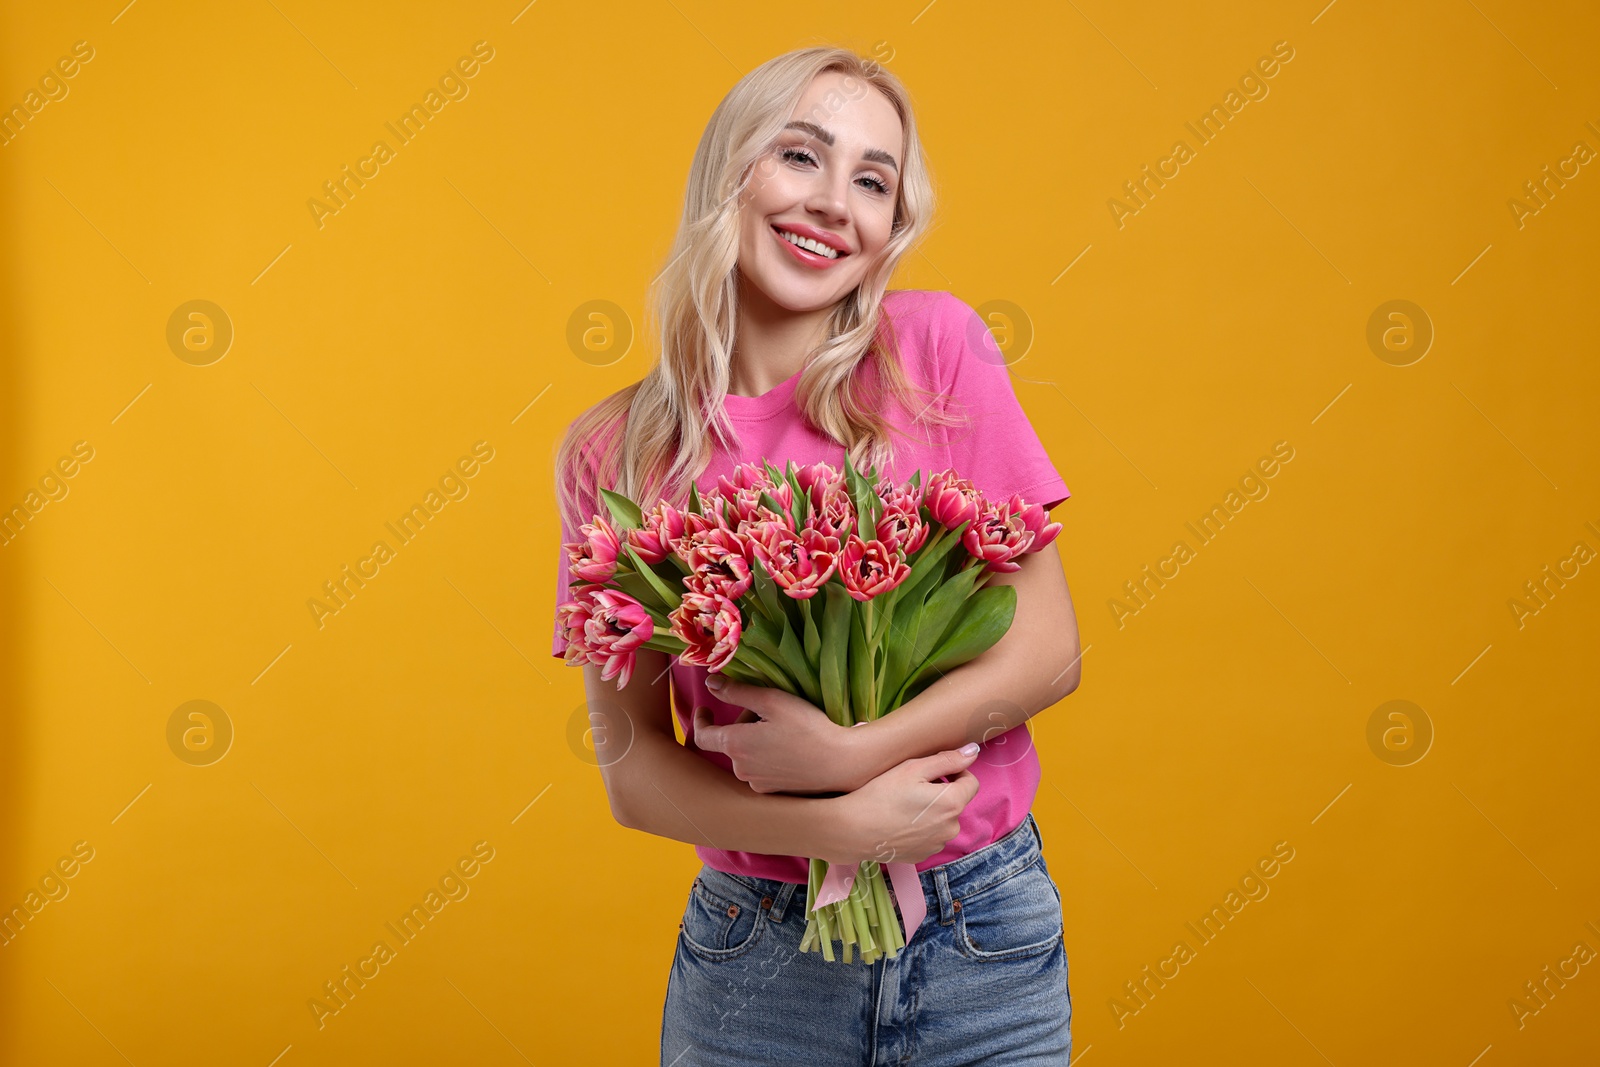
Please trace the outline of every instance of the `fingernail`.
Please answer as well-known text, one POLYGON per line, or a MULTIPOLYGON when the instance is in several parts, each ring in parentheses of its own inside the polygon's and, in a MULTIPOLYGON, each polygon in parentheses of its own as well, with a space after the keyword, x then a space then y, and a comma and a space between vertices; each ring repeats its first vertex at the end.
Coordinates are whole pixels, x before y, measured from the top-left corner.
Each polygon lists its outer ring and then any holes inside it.
POLYGON ((966 756, 974 756, 979 750, 979 744, 975 742, 970 742, 959 749, 960 753, 966 756))
POLYGON ((706 683, 707 688, 714 691, 722 688, 725 680, 721 676, 714 674, 709 674, 706 683))

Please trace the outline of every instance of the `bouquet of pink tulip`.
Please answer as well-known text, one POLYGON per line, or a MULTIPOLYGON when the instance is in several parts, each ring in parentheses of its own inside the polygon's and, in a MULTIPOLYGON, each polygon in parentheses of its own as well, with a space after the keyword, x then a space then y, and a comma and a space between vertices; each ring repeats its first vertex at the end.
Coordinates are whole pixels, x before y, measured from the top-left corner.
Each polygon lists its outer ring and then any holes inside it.
MULTIPOLYGON (((567 640, 566 663, 603 666, 602 678, 627 686, 639 648, 654 649, 750 684, 781 688, 816 705, 841 727, 871 721, 899 707, 941 675, 992 647, 1011 626, 1017 593, 1008 585, 984 586, 987 574, 1020 570, 1016 558, 1049 545, 1061 530, 1037 503, 987 501, 969 481, 946 469, 920 485, 920 470, 905 485, 879 484, 875 468, 860 474, 846 458, 843 474, 824 463, 778 470, 769 463, 741 465, 703 497, 691 485, 687 512, 660 501, 647 512, 622 495, 601 489, 613 521, 598 516, 580 528, 585 540, 565 545, 574 587, 557 612, 567 640)), ((876 860, 829 875, 827 862, 811 859, 807 901, 808 927, 800 948, 834 961, 833 940, 841 940, 846 963, 857 945, 864 963, 896 955, 916 925, 908 914, 905 935, 896 922, 882 867, 876 860)), ((910 882, 895 874, 896 889, 916 887, 914 905, 900 893, 902 911, 926 912, 913 864, 903 864, 910 882)))

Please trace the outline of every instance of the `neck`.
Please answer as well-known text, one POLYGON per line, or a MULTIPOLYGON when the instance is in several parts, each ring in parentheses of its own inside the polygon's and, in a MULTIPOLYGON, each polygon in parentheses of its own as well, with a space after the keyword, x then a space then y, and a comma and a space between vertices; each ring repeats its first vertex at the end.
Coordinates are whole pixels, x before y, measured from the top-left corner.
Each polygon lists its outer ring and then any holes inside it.
POLYGON ((805 312, 796 312, 778 305, 758 289, 741 280, 739 304, 729 388, 731 395, 759 396, 790 378, 801 370, 808 355, 824 338, 832 306, 805 312))

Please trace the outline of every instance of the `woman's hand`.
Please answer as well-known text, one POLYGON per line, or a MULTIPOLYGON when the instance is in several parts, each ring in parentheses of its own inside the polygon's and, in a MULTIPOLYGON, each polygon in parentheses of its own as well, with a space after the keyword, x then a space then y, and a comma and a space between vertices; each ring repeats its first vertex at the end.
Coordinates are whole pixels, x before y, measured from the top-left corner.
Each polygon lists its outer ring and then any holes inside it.
POLYGON ((723 687, 714 691, 721 701, 745 709, 735 723, 714 726, 710 708, 696 707, 693 716, 693 742, 700 750, 724 753, 731 759, 733 773, 757 792, 807 794, 849 792, 868 780, 874 770, 860 730, 855 734, 833 722, 826 713, 802 698, 777 688, 752 685, 722 677, 723 687))
POLYGON ((918 863, 940 851, 960 833, 959 816, 980 790, 978 778, 968 770, 979 749, 975 742, 964 748, 907 760, 887 770, 853 792, 829 802, 837 806, 838 841, 834 855, 815 858, 852 865, 867 860, 888 863, 918 863))

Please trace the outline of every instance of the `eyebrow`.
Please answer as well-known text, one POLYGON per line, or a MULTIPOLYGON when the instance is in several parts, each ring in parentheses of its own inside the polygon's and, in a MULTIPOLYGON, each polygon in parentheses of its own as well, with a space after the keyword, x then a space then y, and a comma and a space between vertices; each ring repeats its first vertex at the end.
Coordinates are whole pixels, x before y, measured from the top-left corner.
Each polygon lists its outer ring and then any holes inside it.
MULTIPOLYGON (((794 129, 809 133, 826 145, 832 147, 835 143, 835 137, 824 128, 812 122, 804 120, 788 122, 784 129, 794 129)), ((898 175, 898 166, 893 156, 884 150, 876 148, 870 148, 863 151, 862 159, 884 164, 892 168, 898 175)))

